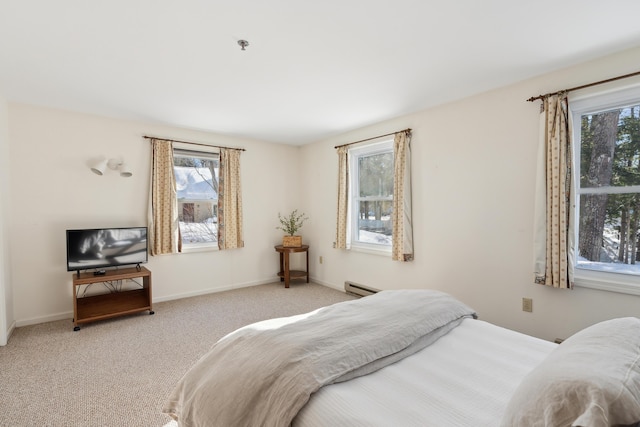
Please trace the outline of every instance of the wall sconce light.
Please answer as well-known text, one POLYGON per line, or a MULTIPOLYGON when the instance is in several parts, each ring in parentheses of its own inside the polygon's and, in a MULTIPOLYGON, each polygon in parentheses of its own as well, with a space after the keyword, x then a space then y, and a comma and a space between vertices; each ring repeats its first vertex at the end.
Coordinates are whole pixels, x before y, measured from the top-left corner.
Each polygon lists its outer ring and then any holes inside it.
POLYGON ((122 158, 112 158, 108 160, 103 158, 94 163, 91 167, 91 169, 95 174, 99 175, 103 175, 107 168, 120 171, 120 176, 125 177, 131 177, 132 173, 128 166, 122 158))

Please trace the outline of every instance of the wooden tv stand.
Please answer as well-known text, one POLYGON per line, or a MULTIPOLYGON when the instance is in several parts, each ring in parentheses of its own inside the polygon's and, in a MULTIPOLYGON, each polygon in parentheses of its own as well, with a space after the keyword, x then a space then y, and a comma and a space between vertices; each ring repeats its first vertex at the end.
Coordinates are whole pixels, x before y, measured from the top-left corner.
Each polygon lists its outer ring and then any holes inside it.
POLYGON ((92 271, 73 275, 73 281, 74 331, 80 330, 80 324, 149 310, 149 314, 154 314, 152 307, 152 283, 150 270, 144 267, 134 267, 115 270, 109 270, 100 275, 95 275, 92 271), (123 290, 119 291, 117 286, 107 287, 111 292, 96 295, 80 296, 82 286, 97 283, 110 284, 119 281, 132 281, 140 285, 140 289, 123 290), (141 283, 133 279, 143 279, 141 283))

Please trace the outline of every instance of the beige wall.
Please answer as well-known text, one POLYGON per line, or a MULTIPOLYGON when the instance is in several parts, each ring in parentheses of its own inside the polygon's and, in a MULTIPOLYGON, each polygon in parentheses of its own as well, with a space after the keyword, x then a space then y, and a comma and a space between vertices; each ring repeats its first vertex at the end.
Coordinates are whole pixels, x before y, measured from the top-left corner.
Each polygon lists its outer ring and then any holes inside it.
POLYGON ((301 161, 307 177, 302 205, 311 218, 306 232, 313 246, 313 276, 322 283, 340 288, 348 280, 382 289, 417 288, 434 288, 452 293, 476 309, 482 319, 547 339, 563 338, 588 325, 607 318, 640 314, 640 297, 580 288, 570 291, 555 290, 532 284, 532 248, 535 165, 537 149, 539 103, 524 102, 532 96, 636 71, 640 48, 603 59, 376 125, 303 147, 301 161), (335 228, 337 157, 333 146, 407 128, 413 128, 413 207, 415 250, 415 263, 399 263, 382 256, 332 249, 335 228), (521 312, 522 297, 533 298, 533 313, 521 312))
POLYGON ((14 325, 13 296, 10 275, 11 270, 8 231, 10 226, 9 215, 10 175, 8 125, 7 101, 0 96, 0 345, 5 345, 11 330, 14 325))
MULTIPOLYGON (((278 260, 272 246, 280 241, 281 233, 276 229, 278 212, 287 213, 296 207, 310 216, 302 231, 305 243, 311 244, 311 277, 319 282, 340 289, 346 279, 383 289, 434 288, 450 292, 475 308, 482 319, 543 338, 565 337, 583 327, 603 319, 639 314, 640 297, 580 288, 567 292, 531 284, 534 174, 538 131, 538 104, 525 102, 530 96, 636 71, 640 48, 490 92, 372 126, 302 147, 296 147, 232 138, 214 134, 9 103, 10 199, 3 193, 8 212, 11 261, 12 316, 20 325, 71 317, 71 274, 66 272, 64 232, 66 228, 145 225, 149 166, 149 143, 141 137, 148 134, 177 139, 243 147, 242 164, 246 248, 236 250, 150 257, 155 301, 274 281, 278 260), (380 256, 332 249, 335 231, 336 157, 334 145, 406 128, 414 128, 413 151, 414 226, 416 262, 402 264, 380 256), (98 156, 124 156, 135 174, 126 180, 109 170, 102 178, 89 172, 88 161, 98 156), (533 313, 521 312, 521 297, 533 297, 533 313)), ((0 155, 3 148, 3 114, 0 106, 0 155)), ((5 168, 0 169, 2 183, 7 182, 5 168)))
POLYGON ((295 147, 241 139, 138 122, 126 121, 18 104, 9 104, 9 127, 11 171, 11 236, 13 305, 18 326, 50 320, 72 317, 71 273, 66 272, 65 229, 74 228, 146 225, 149 177, 150 143, 141 136, 152 135, 181 140, 247 148, 241 159, 244 206, 244 249, 216 252, 204 252, 150 257, 148 267, 153 273, 153 296, 156 301, 269 282, 276 279, 278 257, 272 246, 280 240, 280 234, 276 229, 278 212, 293 208, 293 202, 299 198, 301 183, 286 173, 297 161, 299 149, 295 147), (99 156, 123 156, 133 171, 132 178, 123 178, 109 169, 103 176, 93 175, 88 166, 89 162, 99 156))

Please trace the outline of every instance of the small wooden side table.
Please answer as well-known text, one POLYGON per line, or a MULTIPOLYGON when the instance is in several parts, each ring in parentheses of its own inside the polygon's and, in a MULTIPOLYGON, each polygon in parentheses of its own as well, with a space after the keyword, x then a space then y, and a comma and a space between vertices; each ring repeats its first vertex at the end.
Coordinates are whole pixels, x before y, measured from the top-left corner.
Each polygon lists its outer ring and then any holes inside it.
POLYGON ((299 247, 287 247, 280 245, 276 245, 275 250, 280 254, 280 269, 277 275, 280 277, 280 281, 284 281, 285 285, 285 288, 289 288, 290 280, 293 279, 306 278, 306 282, 309 283, 309 252, 308 254, 309 245, 303 245, 299 247), (306 271, 294 270, 290 270, 290 264, 289 255, 292 253, 306 253, 306 271))

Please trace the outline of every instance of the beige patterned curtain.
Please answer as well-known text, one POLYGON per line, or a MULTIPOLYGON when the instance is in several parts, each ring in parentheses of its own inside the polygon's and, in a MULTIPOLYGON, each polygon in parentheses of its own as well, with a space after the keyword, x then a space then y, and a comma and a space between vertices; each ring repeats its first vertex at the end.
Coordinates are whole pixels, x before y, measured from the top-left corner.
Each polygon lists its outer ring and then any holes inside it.
POLYGON ((219 183, 218 206, 218 244, 220 250, 236 248, 244 247, 242 228, 243 226, 242 219, 242 205, 240 171, 240 157, 241 151, 236 149, 220 148, 220 155, 219 183))
POLYGON ((393 226, 392 243, 392 260, 396 260, 404 262, 414 260, 413 241, 412 217, 411 178, 411 151, 410 147, 411 135, 411 131, 403 131, 395 134, 394 141, 394 185, 392 222, 393 226))
POLYGON ((535 283, 558 288, 573 288, 574 231, 572 191, 574 190, 573 180, 571 130, 569 108, 566 93, 544 98, 540 118, 540 139, 539 144, 534 227, 534 279, 535 283))
POLYGON ((338 160, 338 184, 337 225, 336 248, 341 249, 348 249, 347 241, 348 229, 349 181, 348 146, 342 146, 337 148, 338 160))
POLYGON ((180 239, 177 196, 175 184, 172 141, 151 139, 152 150, 150 188, 148 215, 148 232, 149 246, 151 255, 156 255, 172 253, 176 253, 181 249, 180 239))

